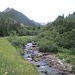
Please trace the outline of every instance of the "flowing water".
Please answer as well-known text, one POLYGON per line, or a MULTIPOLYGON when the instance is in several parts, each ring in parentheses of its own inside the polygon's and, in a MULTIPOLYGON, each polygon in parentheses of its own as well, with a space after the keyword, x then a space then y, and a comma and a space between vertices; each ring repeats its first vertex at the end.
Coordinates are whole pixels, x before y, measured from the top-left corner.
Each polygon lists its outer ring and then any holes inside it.
POLYGON ((41 53, 37 50, 36 49, 35 47, 33 50, 32 43, 27 43, 29 44, 25 45, 25 49, 23 50, 25 50, 25 54, 24 55, 25 59, 28 59, 26 60, 31 61, 29 62, 35 65, 37 65, 38 69, 39 70, 41 75, 61 75, 59 73, 61 72, 59 70, 52 67, 48 67, 50 66, 44 61, 46 60, 43 59, 39 61, 35 61, 32 57, 32 54, 34 56, 39 53, 41 53))

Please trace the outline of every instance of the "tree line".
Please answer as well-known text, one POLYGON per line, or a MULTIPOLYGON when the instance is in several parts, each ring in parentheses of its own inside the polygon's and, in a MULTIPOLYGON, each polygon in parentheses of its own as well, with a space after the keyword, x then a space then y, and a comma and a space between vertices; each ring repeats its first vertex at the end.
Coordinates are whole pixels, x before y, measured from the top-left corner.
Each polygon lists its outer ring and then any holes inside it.
POLYGON ((16 35, 20 36, 33 35, 37 35, 40 29, 40 26, 35 26, 25 25, 21 25, 21 23, 17 22, 14 20, 10 18, 3 15, 0 15, 0 35, 1 37, 8 36, 12 33, 14 33, 12 34, 16 33, 16 35))

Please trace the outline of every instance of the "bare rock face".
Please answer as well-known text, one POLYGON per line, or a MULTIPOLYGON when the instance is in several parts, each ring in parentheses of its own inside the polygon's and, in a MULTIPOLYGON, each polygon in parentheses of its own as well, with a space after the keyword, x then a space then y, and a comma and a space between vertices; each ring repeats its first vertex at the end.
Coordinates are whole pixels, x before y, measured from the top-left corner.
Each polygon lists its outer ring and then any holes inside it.
POLYGON ((10 7, 7 8, 2 12, 6 13, 4 12, 8 12, 14 9, 12 8, 8 8, 10 7))

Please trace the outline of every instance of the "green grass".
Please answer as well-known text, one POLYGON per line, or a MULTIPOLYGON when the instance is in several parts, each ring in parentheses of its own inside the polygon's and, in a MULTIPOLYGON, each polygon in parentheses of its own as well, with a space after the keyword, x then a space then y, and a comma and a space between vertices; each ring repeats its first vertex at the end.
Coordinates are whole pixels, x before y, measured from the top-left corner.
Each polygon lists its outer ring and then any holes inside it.
POLYGON ((0 38, 0 75, 36 75, 34 74, 38 75, 39 75, 39 74, 35 66, 32 65, 28 62, 22 59, 17 51, 11 44, 11 43, 4 38, 0 38))
POLYGON ((72 69, 75 73, 75 54, 73 53, 72 52, 72 51, 67 49, 61 48, 60 49, 59 53, 57 53, 57 57, 59 57, 61 59, 65 59, 66 64, 67 63, 71 63, 72 65, 72 69))

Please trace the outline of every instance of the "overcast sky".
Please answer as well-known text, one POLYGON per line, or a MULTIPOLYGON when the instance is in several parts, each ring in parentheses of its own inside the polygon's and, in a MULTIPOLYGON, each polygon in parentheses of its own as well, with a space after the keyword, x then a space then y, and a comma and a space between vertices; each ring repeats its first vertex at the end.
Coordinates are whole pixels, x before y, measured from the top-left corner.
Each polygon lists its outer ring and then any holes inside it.
POLYGON ((75 0, 0 0, 0 11, 2 11, 6 9, 8 7, 13 8, 21 12, 27 16, 27 17, 36 21, 37 22, 47 22, 45 23, 50 22, 56 19, 57 16, 60 15, 64 14, 65 16, 69 14, 70 13, 71 13, 75 12, 75 0))

